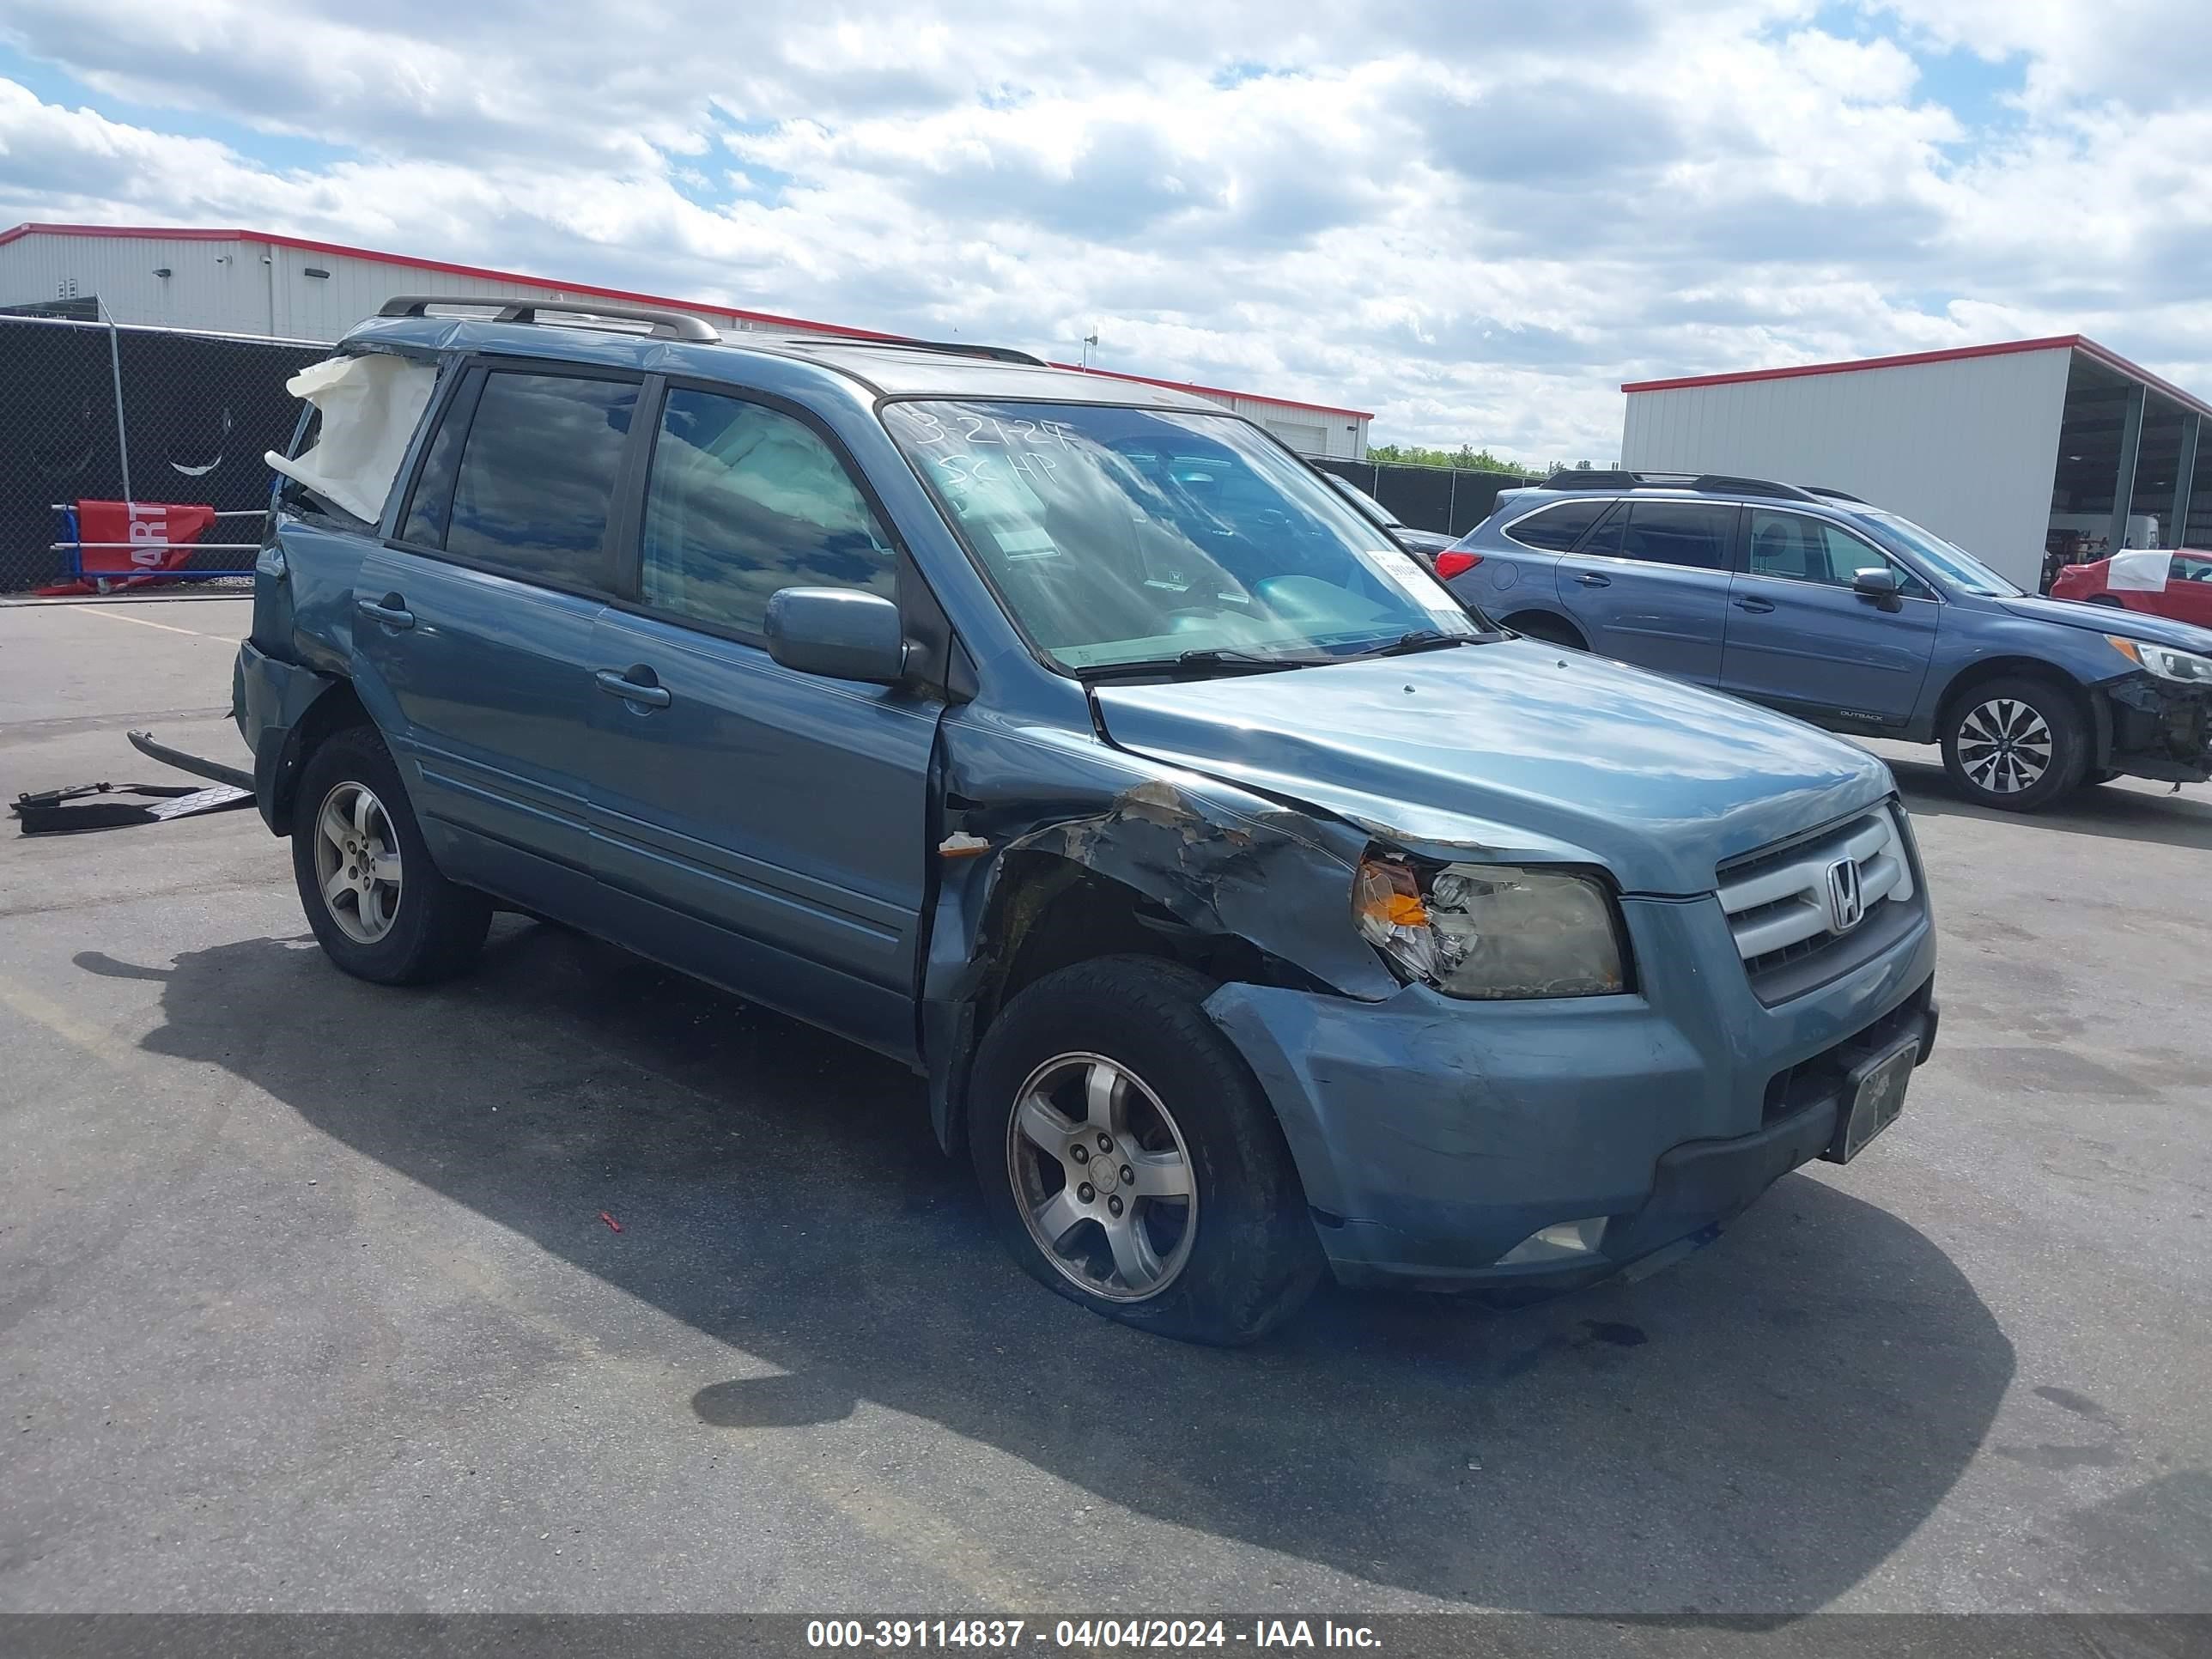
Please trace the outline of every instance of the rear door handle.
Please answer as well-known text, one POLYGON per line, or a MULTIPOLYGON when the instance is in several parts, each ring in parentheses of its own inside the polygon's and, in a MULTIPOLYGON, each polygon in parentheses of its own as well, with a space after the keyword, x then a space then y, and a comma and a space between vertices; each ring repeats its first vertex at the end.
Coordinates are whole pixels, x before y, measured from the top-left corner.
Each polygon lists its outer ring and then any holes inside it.
POLYGON ((386 594, 381 601, 357 599, 356 608, 360 614, 395 629, 411 629, 415 624, 414 614, 406 608, 403 596, 395 592, 386 594))
POLYGON ((658 683, 650 668, 641 664, 623 672, 605 670, 595 672, 594 681, 601 690, 641 706, 663 708, 672 702, 672 692, 658 683))
POLYGON ((1777 608, 1772 601, 1753 597, 1739 597, 1733 601, 1738 608, 1752 613, 1765 613, 1773 611, 1777 608))
POLYGON ((1580 585, 1595 587, 1610 585, 1611 578, 1602 574, 1585 571, 1576 575, 1574 580, 1580 585))

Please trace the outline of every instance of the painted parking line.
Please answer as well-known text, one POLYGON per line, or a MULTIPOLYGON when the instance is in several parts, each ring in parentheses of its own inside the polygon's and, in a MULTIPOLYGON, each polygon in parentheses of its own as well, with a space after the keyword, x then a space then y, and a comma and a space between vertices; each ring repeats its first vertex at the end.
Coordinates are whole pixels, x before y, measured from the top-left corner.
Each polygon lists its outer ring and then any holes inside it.
POLYGON ((71 612, 104 617, 194 637, 228 640, 231 636, 191 629, 89 605, 67 607, 71 612))

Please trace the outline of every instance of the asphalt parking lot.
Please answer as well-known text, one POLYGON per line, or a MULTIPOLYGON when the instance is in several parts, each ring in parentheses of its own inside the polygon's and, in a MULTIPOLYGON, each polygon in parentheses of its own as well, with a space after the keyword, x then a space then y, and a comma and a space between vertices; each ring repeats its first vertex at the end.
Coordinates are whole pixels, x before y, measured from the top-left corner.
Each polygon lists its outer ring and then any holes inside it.
MULTIPOLYGON (((1789 1176, 1719 1243, 1660 1275, 1505 1316, 1425 1299, 1325 1293, 1289 1332, 1243 1352, 1180 1347, 1100 1322, 1031 1285, 988 1238, 966 1176, 934 1151, 916 1082, 895 1066, 563 932, 504 917, 475 976, 432 993, 388 992, 342 978, 307 941, 283 849, 250 813, 0 847, 0 1110, 9 1176, 0 1219, 0 1607, 10 1610, 318 1609, 1364 1611, 1465 1607, 1697 1616, 1853 1610, 2212 1611, 2212 793, 2121 781, 2031 821, 1955 802, 1929 750, 1894 750, 1942 918, 1943 1039, 1896 1127, 1856 1164, 1789 1176)), ((224 716, 242 601, 0 608, 0 794, 98 778, 161 780, 125 743, 126 726, 234 760, 244 752, 224 716)))

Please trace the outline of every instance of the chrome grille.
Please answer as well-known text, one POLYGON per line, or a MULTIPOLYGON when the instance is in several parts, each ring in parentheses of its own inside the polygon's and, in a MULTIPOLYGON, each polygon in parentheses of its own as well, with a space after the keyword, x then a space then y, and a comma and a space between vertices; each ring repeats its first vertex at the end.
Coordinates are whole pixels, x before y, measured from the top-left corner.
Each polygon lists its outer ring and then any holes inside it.
POLYGON ((1917 909, 1917 891, 1899 808, 1887 805, 1825 830, 1737 861, 1719 871, 1718 896, 1746 970, 1765 1000, 1778 1000, 1807 988, 1854 965, 1894 934, 1901 909, 1917 909), (1855 891, 1859 915, 1838 927, 1838 885, 1855 891))

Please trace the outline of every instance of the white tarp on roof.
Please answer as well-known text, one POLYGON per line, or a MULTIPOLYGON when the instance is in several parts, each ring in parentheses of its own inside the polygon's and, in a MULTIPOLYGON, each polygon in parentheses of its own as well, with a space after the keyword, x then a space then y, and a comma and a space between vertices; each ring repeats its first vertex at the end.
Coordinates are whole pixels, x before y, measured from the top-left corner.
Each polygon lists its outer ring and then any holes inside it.
POLYGON ((319 409, 322 421, 317 441, 300 456, 289 459, 270 451, 268 464, 340 507, 372 524, 380 517, 385 501, 436 382, 435 366, 387 354, 374 353, 328 359, 303 369, 287 382, 287 390, 319 409))

